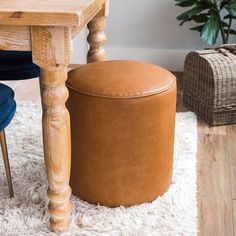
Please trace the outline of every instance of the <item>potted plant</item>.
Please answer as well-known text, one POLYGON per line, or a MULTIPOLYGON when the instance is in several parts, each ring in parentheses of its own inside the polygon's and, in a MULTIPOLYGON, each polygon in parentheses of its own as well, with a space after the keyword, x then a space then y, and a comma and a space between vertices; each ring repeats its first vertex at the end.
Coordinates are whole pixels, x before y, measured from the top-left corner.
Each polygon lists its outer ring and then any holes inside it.
POLYGON ((186 11, 178 16, 177 19, 182 22, 179 24, 182 25, 186 22, 190 21, 194 21, 197 25, 190 29, 200 32, 201 39, 210 45, 216 44, 217 39, 220 33, 222 40, 223 44, 227 44, 229 41, 229 37, 232 33, 232 35, 236 35, 236 30, 232 30, 232 22, 236 17, 236 0, 175 0, 177 6, 191 8, 186 11))

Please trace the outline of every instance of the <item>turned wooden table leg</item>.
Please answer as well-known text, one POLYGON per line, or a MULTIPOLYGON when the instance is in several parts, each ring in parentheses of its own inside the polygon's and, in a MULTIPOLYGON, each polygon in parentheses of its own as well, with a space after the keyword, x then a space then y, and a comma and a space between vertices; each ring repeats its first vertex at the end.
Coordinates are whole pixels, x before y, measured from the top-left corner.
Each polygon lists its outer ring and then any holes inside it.
POLYGON ((90 46, 88 53, 87 59, 88 63, 94 62, 103 61, 107 59, 107 56, 104 47, 105 42, 106 44, 106 36, 104 30, 106 26, 106 18, 108 14, 109 6, 109 1, 107 1, 103 6, 102 10, 92 19, 88 25, 89 34, 87 39, 90 46))
POLYGON ((58 67, 60 68, 48 69, 41 69, 41 79, 40 77, 43 108, 43 134, 44 146, 45 162, 49 184, 48 195, 50 201, 49 206, 50 220, 52 231, 64 231, 68 229, 70 223, 71 205, 69 199, 71 195, 71 189, 69 185, 70 170, 71 166, 70 149, 70 127, 69 114, 65 106, 65 103, 68 97, 68 92, 64 83, 67 77, 67 67, 58 67))
POLYGON ((65 82, 67 78, 67 68, 70 58, 70 29, 63 27, 32 27, 32 43, 33 61, 41 67, 41 75, 40 80, 41 86, 41 94, 43 110, 43 134, 45 163, 49 186, 48 191, 48 197, 50 201, 48 207, 50 215, 50 221, 51 229, 56 232, 62 232, 67 230, 70 224, 72 206, 70 202, 71 190, 69 183, 71 163, 71 142, 69 113, 65 106, 65 103, 68 97, 68 91, 65 85, 65 82))

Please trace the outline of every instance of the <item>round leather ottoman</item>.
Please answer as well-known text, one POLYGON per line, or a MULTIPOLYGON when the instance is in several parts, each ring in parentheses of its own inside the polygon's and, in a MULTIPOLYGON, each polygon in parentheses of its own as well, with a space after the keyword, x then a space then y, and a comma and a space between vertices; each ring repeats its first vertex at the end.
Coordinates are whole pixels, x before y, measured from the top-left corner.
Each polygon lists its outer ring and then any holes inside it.
POLYGON ((70 72, 67 83, 70 95, 67 104, 71 117, 72 145, 72 166, 70 184, 74 195, 91 203, 105 205, 110 207, 134 205, 152 201, 167 191, 171 183, 172 176, 175 120, 176 104, 176 79, 170 72, 157 66, 133 61, 108 61, 85 65, 70 72))

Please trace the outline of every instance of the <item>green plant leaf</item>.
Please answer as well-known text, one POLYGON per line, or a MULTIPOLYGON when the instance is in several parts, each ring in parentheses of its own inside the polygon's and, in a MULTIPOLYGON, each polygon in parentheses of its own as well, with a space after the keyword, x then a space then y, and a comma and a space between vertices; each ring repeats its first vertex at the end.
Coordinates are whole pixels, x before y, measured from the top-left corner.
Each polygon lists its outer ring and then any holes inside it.
POLYGON ((232 1, 231 1, 229 5, 224 8, 226 8, 230 15, 230 16, 235 17, 236 17, 236 1, 234 0, 232 1))
POLYGON ((202 40, 206 42, 210 45, 214 45, 216 42, 219 34, 220 28, 220 26, 218 16, 217 14, 213 14, 208 20, 205 24, 201 32, 201 36, 202 40))
POLYGON ((223 9, 227 6, 228 6, 228 5, 230 2, 230 0, 223 0, 222 2, 221 0, 220 7, 221 11, 223 9))
POLYGON ((215 6, 213 1, 211 0, 197 0, 197 4, 200 5, 208 6, 210 9, 210 7, 214 7, 215 6))
POLYGON ((185 7, 189 7, 194 5, 194 3, 195 5, 197 1, 195 0, 176 0, 177 3, 175 4, 178 6, 185 7))
POLYGON ((227 15, 222 18, 224 19, 228 19, 232 17, 230 14, 227 14, 227 15))
POLYGON ((198 26, 195 27, 189 29, 191 30, 201 32, 204 26, 205 25, 202 25, 198 26))
POLYGON ((236 30, 231 29, 229 33, 233 35, 236 35, 236 30))
POLYGON ((207 21, 209 17, 210 16, 206 13, 202 14, 201 14, 193 16, 193 21, 195 21, 197 23, 202 23, 207 21))
POLYGON ((223 27, 229 27, 229 24, 226 22, 222 21, 221 23, 223 27))
POLYGON ((178 16, 177 15, 177 19, 183 21, 187 21, 192 20, 194 16, 200 13, 206 9, 208 8, 205 6, 197 6, 195 7, 194 7, 191 9, 183 13, 178 16))
MULTIPOLYGON (((180 26, 181 25, 188 21, 193 21, 199 24, 195 27, 191 28, 191 30, 199 31, 202 39, 204 41, 211 45, 215 44, 218 37, 220 31, 221 33, 222 39, 225 44, 228 40, 228 37, 230 33, 232 20, 236 18, 236 0, 175 0, 176 4, 181 7, 190 7, 190 9, 179 15, 177 18, 180 22, 180 26)), ((233 30, 231 34, 235 34, 236 30, 233 30)))

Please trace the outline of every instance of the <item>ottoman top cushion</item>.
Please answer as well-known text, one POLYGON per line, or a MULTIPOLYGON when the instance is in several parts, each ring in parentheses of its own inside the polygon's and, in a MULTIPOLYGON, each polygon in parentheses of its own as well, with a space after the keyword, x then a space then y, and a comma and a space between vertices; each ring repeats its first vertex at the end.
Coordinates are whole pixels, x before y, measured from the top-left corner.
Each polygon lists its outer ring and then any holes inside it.
POLYGON ((100 62, 88 64, 80 67, 80 68, 70 71, 67 82, 69 88, 78 92, 94 96, 116 98, 128 98, 148 96, 163 92, 171 88, 175 83, 175 76, 168 71, 155 65, 134 61, 107 61, 103 62, 100 62))

